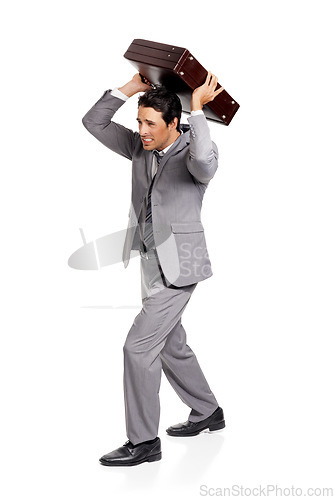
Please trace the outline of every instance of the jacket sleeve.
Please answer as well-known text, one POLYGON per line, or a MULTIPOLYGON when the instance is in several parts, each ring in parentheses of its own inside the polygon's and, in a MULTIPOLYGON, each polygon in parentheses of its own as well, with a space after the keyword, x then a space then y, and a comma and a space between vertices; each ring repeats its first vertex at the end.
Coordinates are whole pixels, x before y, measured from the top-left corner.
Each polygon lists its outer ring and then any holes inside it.
POLYGON ((218 150, 216 144, 211 141, 210 132, 205 116, 203 114, 189 117, 188 121, 190 125, 190 137, 189 156, 187 162, 187 167, 190 173, 201 183, 208 183, 213 177, 218 167, 218 150))
POLYGON ((113 116, 116 112, 125 102, 117 97, 110 95, 110 90, 106 90, 102 96, 86 114, 82 120, 83 124, 87 130, 103 144, 113 151, 131 160, 137 142, 139 137, 138 133, 112 121, 113 116))

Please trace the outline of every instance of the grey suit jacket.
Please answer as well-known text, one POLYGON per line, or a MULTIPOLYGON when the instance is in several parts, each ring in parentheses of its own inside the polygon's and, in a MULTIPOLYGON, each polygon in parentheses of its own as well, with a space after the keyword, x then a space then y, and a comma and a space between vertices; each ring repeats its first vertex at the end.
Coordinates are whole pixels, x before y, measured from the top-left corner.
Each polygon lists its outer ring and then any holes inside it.
MULTIPOLYGON (((216 145, 211 141, 209 128, 204 114, 188 117, 189 126, 182 124, 183 132, 161 160, 157 171, 151 195, 152 222, 155 244, 163 273, 169 282, 176 286, 184 286, 204 280, 212 275, 211 265, 207 250, 203 226, 201 220, 201 210, 203 197, 209 182, 213 178, 218 166, 218 153, 216 145)), ((152 151, 144 150, 139 134, 111 120, 115 113, 125 101, 111 95, 108 89, 91 109, 87 112, 82 121, 87 130, 108 148, 132 161, 132 196, 128 227, 123 250, 123 260, 126 268, 129 262, 131 250, 140 250, 139 227, 140 216, 151 181, 152 151)))

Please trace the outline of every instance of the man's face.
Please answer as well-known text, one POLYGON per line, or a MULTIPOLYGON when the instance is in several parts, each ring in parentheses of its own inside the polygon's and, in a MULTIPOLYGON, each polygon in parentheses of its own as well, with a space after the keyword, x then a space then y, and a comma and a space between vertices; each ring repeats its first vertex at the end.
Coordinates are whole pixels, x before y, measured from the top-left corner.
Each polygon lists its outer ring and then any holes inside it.
POLYGON ((157 111, 153 108, 140 106, 138 110, 138 115, 137 119, 139 127, 139 132, 142 142, 144 150, 155 150, 161 151, 175 141, 179 134, 176 130, 177 119, 175 118, 168 126, 162 117, 162 113, 157 111))

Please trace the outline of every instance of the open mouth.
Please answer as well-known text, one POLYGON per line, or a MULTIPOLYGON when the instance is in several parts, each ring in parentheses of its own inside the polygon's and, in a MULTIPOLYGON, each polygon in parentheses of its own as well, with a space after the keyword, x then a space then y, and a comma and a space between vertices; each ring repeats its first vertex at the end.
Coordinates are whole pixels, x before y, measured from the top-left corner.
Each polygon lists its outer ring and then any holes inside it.
POLYGON ((142 137, 141 139, 144 145, 150 145, 153 141, 153 139, 148 138, 144 138, 142 137))

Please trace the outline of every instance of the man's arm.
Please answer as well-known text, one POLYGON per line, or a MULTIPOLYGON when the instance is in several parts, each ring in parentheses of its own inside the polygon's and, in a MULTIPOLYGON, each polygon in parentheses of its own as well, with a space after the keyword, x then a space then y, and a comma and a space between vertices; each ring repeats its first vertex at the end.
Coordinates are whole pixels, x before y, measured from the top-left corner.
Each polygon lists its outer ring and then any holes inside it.
POLYGON ((207 122, 202 109, 205 104, 213 100, 219 93, 223 91, 223 86, 215 91, 218 81, 217 77, 209 71, 205 83, 193 91, 191 102, 191 106, 192 116, 188 118, 190 126, 190 145, 189 158, 187 164, 189 172, 199 181, 203 183, 208 183, 214 175, 218 166, 218 151, 216 145, 211 141, 210 132, 207 122))
MULTIPOLYGON (((110 149, 119 154, 131 160, 135 145, 138 138, 138 133, 112 121, 111 120, 115 113, 125 102, 122 98, 111 95, 110 90, 107 90, 91 109, 85 115, 82 120, 83 124, 87 130, 103 144, 110 149)), ((122 87, 118 89, 121 92, 120 97, 123 93, 126 97, 130 97, 138 92, 144 91, 151 88, 142 82, 138 73, 130 81, 122 87)))

